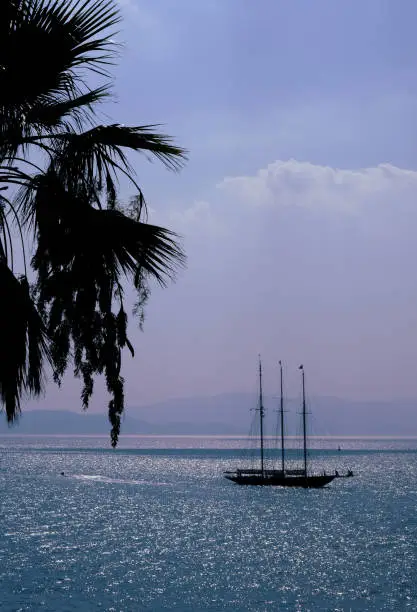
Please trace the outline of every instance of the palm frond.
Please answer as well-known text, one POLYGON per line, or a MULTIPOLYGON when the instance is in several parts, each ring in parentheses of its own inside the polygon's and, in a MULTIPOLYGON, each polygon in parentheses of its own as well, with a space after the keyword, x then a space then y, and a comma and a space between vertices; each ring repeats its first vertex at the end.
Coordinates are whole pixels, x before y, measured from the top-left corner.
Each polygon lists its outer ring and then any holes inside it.
POLYGON ((121 152, 124 148, 139 152, 149 152, 170 169, 177 170, 181 168, 186 160, 186 150, 173 144, 173 139, 169 136, 151 131, 158 125, 148 125, 132 127, 118 124, 114 124, 106 126, 98 126, 82 134, 60 135, 75 151, 84 151, 87 155, 94 151, 107 150, 110 158, 118 158, 121 162, 125 159, 121 152))
POLYGON ((35 306, 30 293, 30 288, 26 278, 15 276, 2 258, 0 258, 0 281, 3 297, 0 304, 0 401, 5 409, 9 423, 16 419, 20 411, 20 398, 25 391, 33 395, 39 395, 43 387, 43 366, 45 359, 50 360, 44 323, 35 306))
POLYGON ((65 187, 69 190, 75 190, 77 185, 82 185, 85 190, 94 185, 95 189, 95 205, 102 209, 103 204, 100 198, 100 192, 106 187, 108 198, 108 207, 114 208, 119 174, 124 174, 132 183, 140 196, 143 206, 145 201, 141 190, 134 177, 134 173, 130 165, 127 154, 129 150, 148 153, 153 155, 163 162, 166 167, 177 170, 182 166, 186 158, 185 150, 174 145, 170 137, 149 131, 149 126, 129 127, 115 124, 108 126, 99 126, 82 133, 67 132, 55 135, 54 140, 57 153, 51 162, 50 169, 57 174, 65 187))
POLYGON ((4 260, 9 266, 9 260, 12 271, 13 269, 13 247, 11 234, 7 218, 6 210, 5 205, 9 202, 6 198, 0 194, 0 231, 2 235, 0 235, 0 259, 4 260))
MULTIPOLYGON (((90 91, 76 97, 66 96, 41 96, 33 106, 29 110, 26 115, 26 122, 40 129, 51 131, 53 129, 62 128, 66 131, 72 130, 74 125, 77 130, 82 130, 85 122, 90 120, 90 115, 94 114, 95 110, 94 105, 104 100, 109 94, 108 86, 103 86, 90 91)), ((50 133, 46 132, 40 138, 36 136, 28 137, 23 140, 22 144, 37 144, 47 136, 49 137, 50 133)))
POLYGON ((93 390, 94 376, 99 373, 105 373, 107 387, 112 396, 109 408, 113 444, 117 439, 123 407, 123 380, 120 374, 121 352, 125 346, 133 353, 133 348, 127 336, 127 319, 123 305, 123 279, 129 279, 134 285, 142 302, 148 294, 147 280, 151 278, 164 285, 185 262, 185 257, 175 235, 166 229, 146 224, 128 217, 118 210, 100 210, 91 206, 92 189, 85 191, 79 184, 73 192, 65 190, 59 176, 50 169, 48 173, 36 178, 37 187, 21 195, 20 203, 23 211, 33 211, 37 236, 37 246, 32 264, 37 274, 37 293, 40 306, 46 317, 48 335, 52 343, 52 352, 58 380, 68 365, 71 350, 74 357, 75 374, 83 379, 82 402, 86 409, 93 390), (113 306, 119 303, 119 313, 113 312, 113 306))
MULTIPOLYGON (((39 129, 61 124, 57 112, 62 111, 62 119, 66 116, 70 107, 87 116, 96 100, 98 90, 92 91, 84 86, 82 76, 85 69, 106 74, 105 65, 113 62, 116 46, 112 39, 112 29, 120 20, 118 6, 114 0, 78 0, 71 2, 64 0, 25 0, 13 2, 6 0, 0 6, 1 37, 0 44, 0 155, 15 154, 24 138, 39 133, 39 129), (46 109, 42 115, 41 106, 46 109), (47 106, 50 114, 46 114, 47 106)), ((73 111, 73 119, 77 117, 73 111)))
POLYGON ((80 190, 70 192, 64 189, 58 175, 51 172, 35 178, 37 189, 22 190, 20 197, 20 204, 27 220, 32 213, 36 221, 38 245, 34 260, 35 269, 48 265, 51 272, 60 269, 71 270, 74 276, 74 282, 82 286, 82 279, 89 273, 95 280, 109 278, 119 281, 119 274, 123 273, 138 282, 138 269, 161 284, 165 284, 166 280, 175 276, 175 270, 185 264, 185 256, 177 241, 177 236, 169 230, 132 219, 118 210, 97 210, 91 206, 92 187, 87 193, 80 190))
POLYGON ((8 266, 10 260, 10 266, 12 273, 14 270, 14 248, 9 221, 9 215, 6 213, 11 213, 12 219, 17 228, 20 240, 22 260, 23 259, 24 277, 27 277, 26 247, 23 235, 23 230, 19 215, 11 201, 7 198, 1 195, 0 196, 0 226, 3 231, 4 242, 2 246, 2 253, 0 256, 3 256, 6 263, 8 266))
POLYGON ((64 0, 26 0, 21 2, 13 20, 8 22, 8 27, 0 44, 0 63, 3 69, 0 73, 0 103, 26 104, 34 102, 40 95, 45 95, 49 92, 76 93, 79 76, 77 70, 81 67, 96 69, 98 64, 111 60, 114 55, 114 44, 112 40, 112 28, 121 20, 118 7, 114 0, 78 0, 71 2, 64 0), (22 52, 26 49, 30 50, 30 54, 22 52))
POLYGON ((127 156, 127 150, 150 153, 171 169, 178 170, 186 160, 186 154, 185 150, 174 145, 170 137, 150 131, 149 126, 129 127, 116 124, 106 126, 97 126, 83 133, 68 133, 56 135, 56 140, 59 144, 59 153, 54 161, 59 175, 64 184, 68 186, 81 179, 90 184, 94 181, 101 185, 110 178, 116 179, 118 171, 125 172, 133 182, 133 174, 127 156))

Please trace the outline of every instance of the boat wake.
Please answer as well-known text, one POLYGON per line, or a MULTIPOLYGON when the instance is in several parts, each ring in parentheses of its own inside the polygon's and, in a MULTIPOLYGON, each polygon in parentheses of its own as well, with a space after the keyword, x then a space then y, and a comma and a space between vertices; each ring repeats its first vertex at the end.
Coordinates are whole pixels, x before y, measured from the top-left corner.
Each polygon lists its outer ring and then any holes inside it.
POLYGON ((108 484, 122 484, 137 485, 160 486, 165 486, 169 483, 144 480, 122 479, 112 478, 101 475, 70 474, 65 474, 65 476, 71 478, 87 482, 94 482, 108 484))

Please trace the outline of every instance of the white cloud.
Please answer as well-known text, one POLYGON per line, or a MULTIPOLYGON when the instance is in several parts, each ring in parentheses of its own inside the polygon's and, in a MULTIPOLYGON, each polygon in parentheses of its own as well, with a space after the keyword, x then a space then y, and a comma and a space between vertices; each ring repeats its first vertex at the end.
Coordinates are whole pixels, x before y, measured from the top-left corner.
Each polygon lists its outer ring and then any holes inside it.
POLYGON ((399 197, 414 197, 417 192, 417 172, 398 168, 390 164, 381 164, 376 167, 355 170, 334 168, 327 166, 315 165, 309 162, 300 162, 293 159, 286 161, 277 161, 258 171, 256 175, 250 176, 227 177, 217 186, 235 201, 256 206, 299 206, 314 210, 329 209, 333 211, 358 212, 365 206, 377 201, 395 203, 399 197))
POLYGON ((218 236, 225 232, 225 228, 220 217, 216 217, 213 212, 212 208, 208 202, 200 200, 195 202, 192 206, 182 211, 174 211, 169 214, 169 223, 177 232, 185 234, 212 235, 218 236))
POLYGON ((341 231, 344 240, 346 232, 354 230, 368 236, 370 240, 383 237, 392 241, 394 235, 399 239, 414 232, 417 221, 417 172, 385 164, 363 169, 341 169, 293 160, 275 161, 253 175, 245 176, 227 177, 220 182, 207 200, 194 202, 188 208, 172 210, 161 217, 153 217, 155 222, 172 228, 187 237, 196 238, 200 244, 203 237, 220 239, 235 235, 236 244, 242 231, 248 240, 256 236, 257 240, 269 240, 272 233, 275 237, 284 233, 284 242, 291 233, 295 241, 304 232, 308 234, 314 231, 317 236, 341 231))
POLYGON ((197 200, 190 206, 182 210, 176 208, 172 208, 161 212, 158 208, 148 207, 149 222, 158 225, 166 227, 179 234, 187 238, 191 237, 195 238, 199 241, 203 238, 213 236, 221 236, 226 230, 223 220, 214 214, 212 207, 207 201, 201 200, 197 200))

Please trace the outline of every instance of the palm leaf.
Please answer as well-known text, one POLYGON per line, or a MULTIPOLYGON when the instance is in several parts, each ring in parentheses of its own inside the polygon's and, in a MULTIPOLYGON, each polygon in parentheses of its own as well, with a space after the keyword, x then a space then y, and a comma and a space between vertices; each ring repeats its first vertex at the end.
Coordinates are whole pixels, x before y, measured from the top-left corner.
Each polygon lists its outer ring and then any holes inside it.
MULTIPOLYGON (((26 121, 40 130, 45 130, 49 131, 53 129, 62 128, 67 132, 74 128, 81 130, 85 121, 89 121, 91 115, 95 113, 94 105, 104 100, 108 95, 108 86, 102 86, 73 98, 69 96, 60 98, 56 96, 41 96, 26 114, 26 121)), ((21 144, 38 144, 45 139, 45 135, 39 139, 35 136, 24 138, 21 144)), ((48 132, 46 137, 50 138, 48 132)))
POLYGON ((186 151, 174 145, 172 138, 166 135, 157 133, 151 130, 157 125, 150 125, 131 127, 116 124, 105 126, 98 126, 82 134, 72 134, 59 136, 66 142, 70 152, 80 153, 86 156, 105 154, 110 158, 118 159, 124 163, 125 159, 122 149, 128 149, 141 152, 148 151, 170 169, 177 170, 181 168, 186 158, 186 151))
POLYGON ((82 279, 86 273, 119 280, 120 272, 130 277, 138 283, 138 269, 161 284, 165 284, 166 280, 175 276, 176 269, 184 265, 185 257, 177 241, 177 236, 169 230, 135 220, 116 210, 98 210, 90 206, 90 199, 93 192, 92 187, 87 193, 80 189, 70 192, 65 190, 59 176, 50 171, 46 174, 35 177, 30 189, 23 189, 20 195, 20 205, 25 213, 25 218, 29 218, 29 213, 33 212, 37 231, 38 245, 34 260, 35 269, 48 265, 51 271, 63 269, 72 270, 74 275, 74 281, 82 286, 82 279), (32 185, 37 185, 37 190, 32 189, 32 185))
POLYGON ((40 129, 47 129, 61 124, 57 113, 61 111, 64 118, 72 108, 72 118, 76 119, 75 108, 82 109, 85 116, 91 111, 99 90, 92 91, 84 87, 80 71, 86 68, 104 74, 104 66, 112 62, 115 52, 115 45, 111 37, 111 30, 120 19, 117 4, 112 0, 86 0, 71 2, 64 0, 25 0, 13 2, 6 0, 0 7, 1 36, 0 44, 0 155, 15 154, 24 139, 34 134, 40 135, 40 129), (23 52, 30 48, 30 53, 23 52))
POLYGON ((62 375, 67 365, 71 350, 74 357, 75 374, 83 379, 82 401, 85 409, 92 394, 95 374, 104 372, 108 389, 112 396, 109 406, 109 417, 112 424, 112 443, 116 444, 123 410, 123 380, 120 374, 121 352, 125 346, 133 353, 133 348, 127 336, 127 320, 123 305, 123 280, 127 279, 134 283, 141 301, 148 293, 147 280, 151 278, 164 285, 186 261, 175 234, 165 229, 137 221, 116 210, 99 210, 91 206, 92 189, 85 191, 79 184, 73 192, 65 190, 59 176, 51 171, 36 178, 37 189, 27 189, 26 194, 21 194, 21 207, 28 211, 33 211, 37 236, 37 247, 32 263, 37 275, 37 293, 40 305, 46 317, 48 335, 52 342, 52 352, 58 378, 62 375), (118 302, 119 314, 113 313, 113 307, 118 302))
POLYGON ((44 324, 35 306, 30 293, 30 287, 25 277, 17 278, 11 271, 4 260, 0 257, 0 283, 2 287, 3 298, 0 302, 0 401, 3 405, 9 422, 15 420, 20 411, 20 398, 25 391, 33 395, 39 395, 43 387, 43 366, 45 359, 50 360, 44 324))
POLYGON ((185 150, 174 145, 170 137, 150 131, 151 126, 130 127, 115 124, 107 126, 98 126, 81 134, 73 133, 60 134, 55 137, 60 145, 60 151, 54 163, 61 178, 66 185, 71 185, 76 181, 82 179, 89 183, 96 181, 101 185, 111 175, 116 176, 118 171, 125 172, 133 181, 133 175, 126 154, 126 149, 141 152, 148 152, 164 163, 170 169, 177 170, 182 166, 186 158, 185 150))

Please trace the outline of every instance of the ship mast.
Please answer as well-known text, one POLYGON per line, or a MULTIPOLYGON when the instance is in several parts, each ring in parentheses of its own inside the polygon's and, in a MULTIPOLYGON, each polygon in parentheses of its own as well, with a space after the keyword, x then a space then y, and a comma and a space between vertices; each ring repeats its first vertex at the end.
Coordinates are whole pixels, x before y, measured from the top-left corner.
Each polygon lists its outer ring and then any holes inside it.
POLYGON ((261 358, 259 355, 259 403, 260 425, 260 440, 261 462, 261 469, 262 479, 264 476, 264 436, 263 431, 264 409, 263 404, 262 381, 262 367, 261 358))
POLYGON ((279 361, 280 371, 280 418, 281 440, 281 455, 282 471, 284 474, 285 466, 285 459, 284 436, 284 411, 283 388, 283 372, 282 363, 283 362, 279 361))
POLYGON ((303 426, 303 439, 304 461, 304 470, 305 476, 307 479, 307 446, 306 423, 306 410, 305 387, 305 375, 303 365, 300 365, 299 368, 302 374, 302 404, 303 426))

